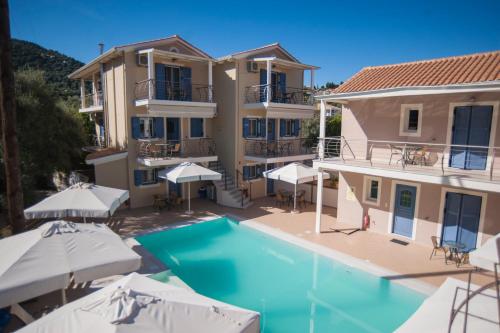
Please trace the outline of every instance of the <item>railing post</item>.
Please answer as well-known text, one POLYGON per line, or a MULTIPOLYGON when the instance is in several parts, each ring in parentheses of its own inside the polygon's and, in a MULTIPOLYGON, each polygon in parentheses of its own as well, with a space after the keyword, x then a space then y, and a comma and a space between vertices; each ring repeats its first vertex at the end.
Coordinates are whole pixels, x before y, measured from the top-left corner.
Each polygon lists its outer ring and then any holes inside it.
POLYGON ((406 166, 407 150, 407 144, 405 143, 403 148, 402 155, 402 167, 404 170, 406 166))
POLYGON ((447 147, 445 146, 443 150, 443 153, 441 159, 441 165, 442 175, 446 174, 445 173, 444 168, 444 160, 446 153, 446 151, 447 147))
POLYGON ((323 160, 325 156, 325 137, 326 129, 325 131, 326 121, 326 102, 323 100, 321 100, 320 105, 320 122, 319 126, 320 126, 318 146, 318 156, 320 160, 323 160))
POLYGON ((154 52, 150 51, 147 53, 148 63, 148 99, 154 99, 154 84, 155 80, 154 61, 153 53, 154 52))
POLYGON ((270 60, 267 60, 266 63, 267 70, 266 91, 267 89, 266 97, 266 101, 268 104, 271 100, 271 88, 270 90, 271 82, 272 64, 270 60))

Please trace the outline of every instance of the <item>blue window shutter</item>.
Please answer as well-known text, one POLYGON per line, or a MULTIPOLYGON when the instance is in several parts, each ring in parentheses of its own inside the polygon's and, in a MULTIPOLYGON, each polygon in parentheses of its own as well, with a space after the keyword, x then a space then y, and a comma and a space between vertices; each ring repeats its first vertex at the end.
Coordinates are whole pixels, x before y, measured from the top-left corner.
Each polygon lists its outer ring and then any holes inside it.
POLYGON ((247 166, 243 166, 243 180, 248 180, 249 178, 249 167, 247 166))
POLYGON ((197 137, 202 137, 204 136, 203 129, 203 118, 190 118, 190 136, 194 138, 197 137))
POLYGON ((280 137, 284 137, 286 132, 285 125, 285 119, 280 119, 280 137))
POLYGON ((300 119, 295 119, 294 122, 294 136, 299 136, 300 128, 300 119))
POLYGON ((134 170, 134 182, 135 186, 139 186, 142 185, 143 175, 143 171, 141 170, 134 170))
POLYGON ((279 73, 279 88, 282 95, 286 93, 286 74, 284 73, 279 73))
POLYGON ((266 120, 267 119, 263 118, 259 120, 260 124, 260 137, 266 137, 266 120))
POLYGON ((163 138, 164 136, 164 118, 160 117, 156 117, 152 118, 154 119, 155 137, 158 138, 163 138))
POLYGON ((465 251, 470 251, 476 248, 476 244, 479 225, 480 215, 481 209, 482 197, 473 195, 462 194, 462 204, 460 220, 460 227, 458 233, 458 242, 465 245, 465 251))
POLYGON ((180 69, 181 83, 181 87, 182 91, 181 95, 181 99, 188 101, 192 101, 192 73, 191 68, 187 67, 181 67, 180 69))
POLYGON ((166 67, 165 65, 156 63, 155 66, 155 77, 156 95, 156 99, 165 100, 166 98, 166 67))
MULTIPOLYGON (((490 140, 490 133, 492 120, 493 106, 488 105, 480 106, 471 106, 471 113, 469 129, 468 145, 473 146, 481 146, 485 147, 489 146, 490 140)), ((465 164, 466 169, 477 170, 482 170, 486 169, 486 163, 488 155, 488 148, 470 148, 468 151, 466 165, 465 164)))
POLYGON ((247 118, 243 118, 243 137, 245 138, 249 137, 250 133, 250 128, 249 119, 247 118))
POLYGON ((132 127, 132 137, 135 139, 137 139, 141 138, 140 127, 140 122, 138 117, 131 117, 132 127))
POLYGON ((260 72, 260 102, 262 102, 266 101, 265 86, 267 83, 267 70, 263 69, 261 69, 260 72))

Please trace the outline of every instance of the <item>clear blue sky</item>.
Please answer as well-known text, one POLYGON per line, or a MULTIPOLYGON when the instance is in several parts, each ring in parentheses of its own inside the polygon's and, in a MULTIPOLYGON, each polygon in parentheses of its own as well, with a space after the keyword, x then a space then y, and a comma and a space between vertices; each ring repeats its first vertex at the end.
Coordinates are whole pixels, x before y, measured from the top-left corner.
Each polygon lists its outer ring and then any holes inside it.
POLYGON ((322 67, 316 77, 319 84, 329 81, 339 82, 348 78, 364 66, 376 65, 456 55, 500 49, 500 0, 433 0, 415 0, 305 1, 186 1, 72 0, 10 0, 12 37, 28 40, 61 52, 86 62, 98 55, 98 42, 104 42, 106 49, 112 46, 178 34, 211 55, 216 57, 278 41, 301 61, 322 67))

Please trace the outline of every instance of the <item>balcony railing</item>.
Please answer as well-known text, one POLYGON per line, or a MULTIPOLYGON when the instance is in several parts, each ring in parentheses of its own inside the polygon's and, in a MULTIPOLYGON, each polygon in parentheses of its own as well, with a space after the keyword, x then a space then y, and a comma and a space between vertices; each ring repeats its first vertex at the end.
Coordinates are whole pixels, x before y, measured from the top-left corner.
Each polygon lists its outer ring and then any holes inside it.
POLYGON ((310 89, 287 87, 283 90, 279 86, 265 85, 254 85, 246 87, 245 96, 245 103, 259 103, 267 101, 267 94, 270 93, 270 101, 276 103, 303 105, 313 105, 313 93, 310 89))
POLYGON ((90 94, 84 96, 84 99, 82 104, 82 108, 90 108, 92 107, 103 106, 103 95, 101 91, 98 92, 90 94))
POLYGON ((471 176, 475 175, 492 180, 499 177, 500 171, 500 158, 499 153, 500 147, 484 146, 440 144, 436 143, 356 139, 348 139, 342 137, 334 137, 320 138, 318 144, 318 153, 320 160, 339 160, 346 163, 354 163, 381 168, 399 169, 411 171, 426 171, 443 175, 466 175, 471 176))
POLYGON ((151 99, 164 100, 198 102, 213 102, 214 98, 212 86, 204 84, 180 83, 152 79, 148 80, 144 80, 136 83, 135 90, 135 100, 151 99))
POLYGON ((245 156, 263 157, 268 158, 290 156, 313 154, 313 150, 311 146, 308 145, 308 141, 303 138, 296 139, 271 140, 261 139, 249 139, 245 140, 245 156))
POLYGON ((193 157, 216 156, 216 148, 215 141, 210 138, 201 138, 199 139, 169 140, 168 142, 160 141, 138 141, 138 155, 140 158, 155 159, 165 159, 182 158, 193 157))

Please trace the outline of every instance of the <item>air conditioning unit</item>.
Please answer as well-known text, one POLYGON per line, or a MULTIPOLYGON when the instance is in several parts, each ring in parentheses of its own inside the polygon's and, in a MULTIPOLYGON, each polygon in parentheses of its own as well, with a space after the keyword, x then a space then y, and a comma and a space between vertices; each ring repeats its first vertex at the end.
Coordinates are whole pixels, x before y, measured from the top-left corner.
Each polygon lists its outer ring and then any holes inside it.
POLYGON ((137 53, 136 59, 137 65, 143 67, 147 67, 148 65, 148 58, 147 54, 143 54, 137 53))
POLYGON ((258 63, 253 61, 248 61, 247 64, 247 71, 250 72, 254 73, 258 72, 258 63))

